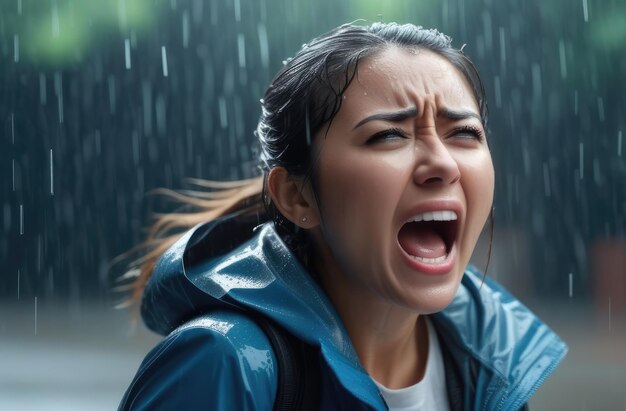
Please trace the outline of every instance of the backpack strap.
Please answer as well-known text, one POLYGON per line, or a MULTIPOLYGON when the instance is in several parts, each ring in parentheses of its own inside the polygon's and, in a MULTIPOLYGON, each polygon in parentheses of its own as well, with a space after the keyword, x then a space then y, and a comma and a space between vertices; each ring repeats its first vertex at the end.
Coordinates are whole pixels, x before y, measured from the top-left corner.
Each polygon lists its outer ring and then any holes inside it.
POLYGON ((256 314, 254 319, 267 336, 273 348, 278 364, 278 381, 276 397, 273 410, 277 411, 298 410, 318 410, 320 397, 320 379, 319 354, 313 347, 301 341, 267 318, 256 314))

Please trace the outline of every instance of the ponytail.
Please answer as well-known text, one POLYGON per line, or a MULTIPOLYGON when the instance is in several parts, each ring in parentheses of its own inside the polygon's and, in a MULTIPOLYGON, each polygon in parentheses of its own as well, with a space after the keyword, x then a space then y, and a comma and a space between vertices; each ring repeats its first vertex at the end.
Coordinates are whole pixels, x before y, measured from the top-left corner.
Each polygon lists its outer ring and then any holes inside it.
POLYGON ((118 306, 125 307, 135 305, 140 301, 145 287, 152 274, 158 258, 178 240, 186 231, 203 222, 209 222, 231 213, 237 212, 245 214, 260 213, 265 213, 263 198, 264 177, 260 176, 252 179, 224 182, 194 179, 189 181, 201 190, 182 193, 168 189, 159 189, 154 192, 169 198, 182 205, 192 207, 195 211, 189 212, 175 212, 158 215, 148 232, 146 240, 123 255, 122 260, 130 254, 139 253, 144 254, 131 262, 126 273, 118 280, 123 284, 116 290, 129 292, 129 297, 118 306))

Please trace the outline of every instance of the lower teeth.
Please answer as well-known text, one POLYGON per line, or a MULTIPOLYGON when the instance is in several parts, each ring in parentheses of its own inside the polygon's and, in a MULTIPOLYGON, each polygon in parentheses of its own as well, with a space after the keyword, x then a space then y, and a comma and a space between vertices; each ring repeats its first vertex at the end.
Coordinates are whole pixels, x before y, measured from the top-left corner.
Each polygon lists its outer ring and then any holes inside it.
POLYGON ((435 258, 428 258, 415 256, 411 256, 416 260, 424 263, 431 264, 435 264, 440 263, 446 260, 447 256, 448 255, 446 255, 435 258))

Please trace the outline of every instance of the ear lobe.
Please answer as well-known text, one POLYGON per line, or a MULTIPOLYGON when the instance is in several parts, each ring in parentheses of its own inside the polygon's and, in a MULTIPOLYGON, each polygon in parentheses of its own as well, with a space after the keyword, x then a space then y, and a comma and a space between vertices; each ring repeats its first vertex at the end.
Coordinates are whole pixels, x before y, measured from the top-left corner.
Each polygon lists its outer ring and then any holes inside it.
POLYGON ((307 229, 312 228, 318 224, 318 216, 316 204, 308 187, 305 187, 301 178, 291 176, 284 167, 276 167, 270 170, 268 177, 268 187, 273 203, 283 216, 296 225, 307 229))

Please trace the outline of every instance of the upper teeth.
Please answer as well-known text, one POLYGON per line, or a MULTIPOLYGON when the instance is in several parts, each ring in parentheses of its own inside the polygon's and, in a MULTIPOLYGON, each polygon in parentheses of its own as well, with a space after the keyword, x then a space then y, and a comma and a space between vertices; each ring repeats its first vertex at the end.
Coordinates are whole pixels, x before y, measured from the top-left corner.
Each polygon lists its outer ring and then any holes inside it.
POLYGON ((457 219, 457 214, 453 211, 435 211, 431 212, 427 212, 416 215, 409 219, 407 222, 432 221, 451 221, 457 219))

